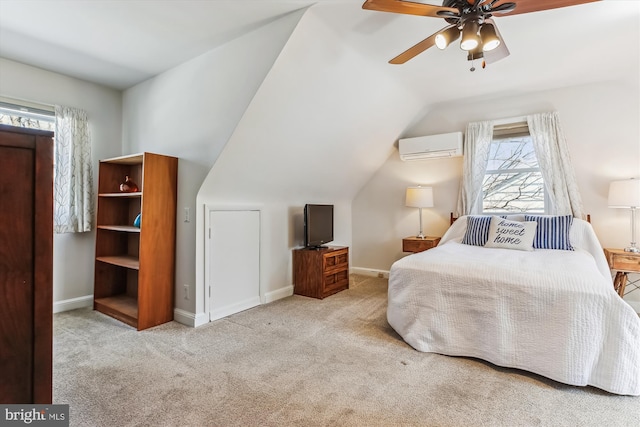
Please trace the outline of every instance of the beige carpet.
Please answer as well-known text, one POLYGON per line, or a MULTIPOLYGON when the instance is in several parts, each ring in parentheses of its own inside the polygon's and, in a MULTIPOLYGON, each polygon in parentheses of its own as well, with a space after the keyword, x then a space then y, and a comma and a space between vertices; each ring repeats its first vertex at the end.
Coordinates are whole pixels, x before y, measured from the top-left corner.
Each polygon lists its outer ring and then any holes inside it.
POLYGON ((497 367, 483 361, 417 352, 403 342, 386 323, 386 280, 353 275, 351 288, 324 300, 295 296, 249 310, 195 329, 173 322, 140 333, 106 316, 88 309, 56 314, 54 318, 54 403, 69 403, 72 426, 473 426, 637 426, 640 415, 640 398, 612 395, 594 388, 571 387, 525 372, 497 367))

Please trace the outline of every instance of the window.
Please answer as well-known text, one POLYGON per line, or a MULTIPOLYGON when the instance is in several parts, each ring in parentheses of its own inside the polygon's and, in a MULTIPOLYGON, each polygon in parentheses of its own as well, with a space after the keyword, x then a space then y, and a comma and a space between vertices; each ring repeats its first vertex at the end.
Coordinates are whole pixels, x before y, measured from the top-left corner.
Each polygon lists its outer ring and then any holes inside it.
POLYGON ((14 126, 47 130, 56 132, 54 139, 54 174, 53 179, 54 213, 54 229, 56 233, 91 231, 94 215, 93 207, 94 201, 91 156, 91 149, 87 116, 83 110, 60 106, 53 107, 34 105, 19 105, 0 99, 0 123, 14 126))
POLYGON ((51 131, 54 131, 55 123, 55 112, 42 109, 17 105, 0 101, 0 124, 51 131))
POLYGON ((506 125, 495 126, 487 166, 482 188, 483 194, 483 213, 517 213, 521 212, 534 213, 545 213, 545 195, 543 178, 526 122, 506 125))

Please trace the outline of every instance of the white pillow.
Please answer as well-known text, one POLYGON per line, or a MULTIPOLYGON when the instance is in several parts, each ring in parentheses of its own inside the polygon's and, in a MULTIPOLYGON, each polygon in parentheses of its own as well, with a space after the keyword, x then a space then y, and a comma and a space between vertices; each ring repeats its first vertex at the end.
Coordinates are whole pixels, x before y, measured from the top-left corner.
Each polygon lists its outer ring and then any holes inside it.
POLYGON ((485 246, 491 248, 500 248, 522 250, 529 251, 533 251, 533 242, 536 232, 537 222, 533 221, 522 222, 509 220, 496 216, 492 216, 489 231, 489 236, 485 246))

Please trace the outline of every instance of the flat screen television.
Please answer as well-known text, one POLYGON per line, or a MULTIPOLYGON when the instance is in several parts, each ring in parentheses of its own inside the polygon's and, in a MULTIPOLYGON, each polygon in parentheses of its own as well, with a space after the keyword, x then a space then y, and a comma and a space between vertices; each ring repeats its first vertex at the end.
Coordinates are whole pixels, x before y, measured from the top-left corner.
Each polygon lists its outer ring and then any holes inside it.
POLYGON ((325 244, 333 241, 333 205, 311 204, 306 204, 304 210, 304 227, 305 247, 312 247, 310 248, 321 247, 325 244))

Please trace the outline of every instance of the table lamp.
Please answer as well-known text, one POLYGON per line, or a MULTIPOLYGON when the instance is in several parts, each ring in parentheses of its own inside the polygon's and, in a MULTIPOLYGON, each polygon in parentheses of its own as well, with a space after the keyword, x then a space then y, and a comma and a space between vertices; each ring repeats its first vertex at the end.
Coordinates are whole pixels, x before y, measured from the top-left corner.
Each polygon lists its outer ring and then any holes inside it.
POLYGON ((625 208, 631 210, 631 239, 630 246, 624 249, 627 252, 632 252, 636 253, 640 251, 636 244, 636 223, 635 212, 638 207, 640 207, 640 180, 636 179, 629 179, 627 180, 623 180, 611 182, 609 189, 608 200, 608 206, 611 208, 625 208))
POLYGON ((429 207, 433 207, 433 194, 432 187, 413 186, 406 189, 406 206, 419 208, 420 226, 418 238, 424 239, 425 237, 422 226, 422 208, 429 207))

